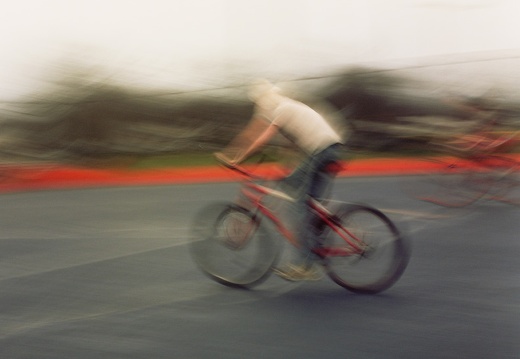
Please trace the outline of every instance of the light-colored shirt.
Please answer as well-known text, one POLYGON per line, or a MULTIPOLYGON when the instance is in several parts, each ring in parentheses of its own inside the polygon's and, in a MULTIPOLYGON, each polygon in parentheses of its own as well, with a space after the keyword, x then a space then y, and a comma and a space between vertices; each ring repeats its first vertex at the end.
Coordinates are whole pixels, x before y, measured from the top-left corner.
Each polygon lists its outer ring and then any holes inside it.
POLYGON ((298 101, 288 98, 280 96, 276 104, 268 109, 257 106, 256 111, 256 115, 264 118, 279 128, 281 133, 290 140, 295 143, 298 147, 309 155, 317 153, 334 144, 342 142, 341 138, 336 132, 322 116, 310 107, 298 101))

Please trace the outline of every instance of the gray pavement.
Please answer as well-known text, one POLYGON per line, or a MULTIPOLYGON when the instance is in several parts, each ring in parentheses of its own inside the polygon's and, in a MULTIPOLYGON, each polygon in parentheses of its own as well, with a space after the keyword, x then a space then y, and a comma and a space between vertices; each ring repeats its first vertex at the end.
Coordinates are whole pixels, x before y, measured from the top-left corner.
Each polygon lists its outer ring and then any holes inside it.
POLYGON ((414 248, 410 264, 401 280, 387 292, 374 296, 356 295, 337 286, 328 279, 310 283, 289 283, 275 277, 251 291, 229 289, 210 281, 197 270, 191 261, 186 245, 189 235, 189 222, 198 209, 212 201, 234 198, 236 184, 227 184, 118 188, 33 192, 2 195, 0 205, 2 228, 0 235, 0 358, 79 358, 473 358, 518 358, 520 354, 520 242, 518 236, 520 209, 485 201, 467 209, 447 210, 407 198, 400 189, 414 177, 338 179, 334 196, 340 200, 363 201, 381 208, 395 220, 413 240, 414 248))

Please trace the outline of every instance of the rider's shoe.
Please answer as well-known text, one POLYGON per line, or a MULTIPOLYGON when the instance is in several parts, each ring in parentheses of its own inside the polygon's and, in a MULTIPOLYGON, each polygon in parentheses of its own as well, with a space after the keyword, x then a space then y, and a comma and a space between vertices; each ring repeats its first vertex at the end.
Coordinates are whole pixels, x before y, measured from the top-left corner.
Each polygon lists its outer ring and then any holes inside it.
POLYGON ((294 265, 290 264, 283 268, 278 268, 274 269, 274 273, 283 279, 290 281, 317 281, 323 277, 323 273, 320 268, 316 265, 294 265))

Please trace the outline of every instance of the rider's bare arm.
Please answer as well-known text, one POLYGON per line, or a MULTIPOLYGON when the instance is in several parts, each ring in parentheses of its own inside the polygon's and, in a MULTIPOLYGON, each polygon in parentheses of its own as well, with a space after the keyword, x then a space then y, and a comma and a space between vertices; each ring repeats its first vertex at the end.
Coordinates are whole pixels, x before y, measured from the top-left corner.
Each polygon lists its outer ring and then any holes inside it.
POLYGON ((273 137, 275 136, 278 131, 278 126, 269 123, 262 118, 254 118, 250 123, 232 142, 228 147, 221 152, 216 153, 215 156, 220 160, 232 165, 238 164, 246 159, 257 151, 273 137))
POLYGON ((253 154, 261 148, 275 136, 278 132, 278 126, 274 124, 270 124, 253 142, 246 150, 238 153, 237 157, 234 158, 234 163, 237 164, 243 161, 253 154))

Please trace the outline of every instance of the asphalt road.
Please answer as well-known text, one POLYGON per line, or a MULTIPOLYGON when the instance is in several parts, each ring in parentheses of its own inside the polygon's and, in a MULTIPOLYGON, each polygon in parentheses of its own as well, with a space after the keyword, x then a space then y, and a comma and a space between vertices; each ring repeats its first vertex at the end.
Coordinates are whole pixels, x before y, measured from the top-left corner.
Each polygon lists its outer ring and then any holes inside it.
POLYGON ((209 202, 233 198, 236 184, 115 188, 32 192, 1 195, 0 207, 2 229, 0 236, 0 359, 161 358, 364 358, 483 358, 520 358, 520 267, 519 208, 484 201, 468 209, 446 210, 404 196, 400 188, 414 177, 339 179, 334 194, 340 200, 367 202, 382 209, 401 226, 412 239, 414 247, 410 264, 400 281, 386 292, 373 296, 352 294, 325 278, 319 282, 289 283, 274 276, 251 292, 227 288, 208 280, 192 263, 186 245, 189 235, 189 224, 195 212, 209 202))

